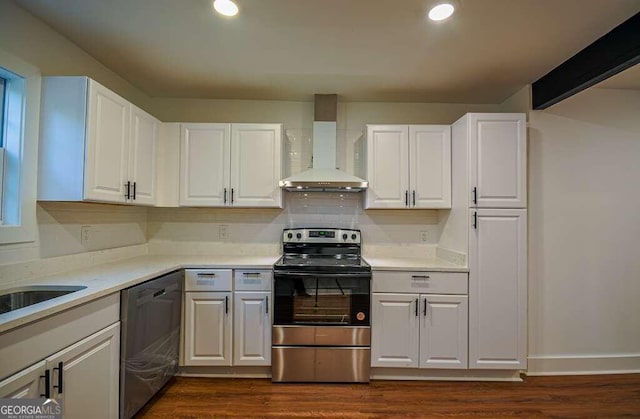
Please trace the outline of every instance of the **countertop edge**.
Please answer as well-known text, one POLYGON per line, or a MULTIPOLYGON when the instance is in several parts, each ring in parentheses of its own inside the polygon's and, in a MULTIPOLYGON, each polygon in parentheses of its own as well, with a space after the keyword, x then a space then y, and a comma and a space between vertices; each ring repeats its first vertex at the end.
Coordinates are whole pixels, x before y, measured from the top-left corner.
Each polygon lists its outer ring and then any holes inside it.
MULTIPOLYGON (((65 274, 57 274, 50 277, 34 278, 28 284, 80 284, 87 285, 87 289, 80 291, 45 302, 39 307, 35 305, 0 315, 7 317, 0 320, 0 335, 11 330, 98 299, 174 271, 182 269, 271 269, 273 265, 279 256, 264 256, 270 263, 254 263, 259 257, 226 256, 232 262, 222 263, 195 261, 191 262, 187 259, 197 259, 201 256, 172 256, 154 255, 152 256, 140 256, 122 261, 103 264, 92 268, 69 272, 75 279, 68 281, 64 281, 65 274), (114 276, 126 277, 111 283, 100 277, 109 275, 110 270, 114 276), (137 270, 129 274, 121 272, 123 264, 137 270), (175 261, 165 261, 171 258, 175 261), (86 271, 86 275, 79 271, 86 271), (100 274, 95 273, 102 270, 100 274)), ((382 261, 376 261, 376 258, 365 258, 372 266, 372 271, 469 272, 468 268, 455 266, 443 266, 446 262, 431 263, 423 261, 406 261, 396 258, 386 258, 382 261)))
MULTIPOLYGON (((163 266, 151 268, 145 273, 131 273, 131 277, 111 285, 103 286, 99 283, 92 283, 91 273, 87 273, 85 281, 87 289, 76 292, 45 302, 38 308, 37 304, 0 315, 0 317, 7 315, 7 319, 0 319, 0 335, 17 328, 39 320, 93 301, 106 296, 137 285, 147 281, 180 269, 232 269, 236 268, 247 269, 271 269, 277 258, 275 256, 272 264, 254 263, 242 263, 241 258, 233 263, 206 263, 201 262, 193 263, 185 262, 167 263, 163 266)), ((65 281, 59 278, 65 274, 57 274, 52 277, 43 277, 29 281, 29 285, 77 284, 82 282, 75 279, 71 281, 65 281)), ((147 257, 143 256, 126 260, 127 264, 139 258, 142 265, 147 257)), ((104 264, 104 268, 108 270, 108 266, 115 263, 104 264)), ((160 259, 157 255, 153 257, 160 259)))

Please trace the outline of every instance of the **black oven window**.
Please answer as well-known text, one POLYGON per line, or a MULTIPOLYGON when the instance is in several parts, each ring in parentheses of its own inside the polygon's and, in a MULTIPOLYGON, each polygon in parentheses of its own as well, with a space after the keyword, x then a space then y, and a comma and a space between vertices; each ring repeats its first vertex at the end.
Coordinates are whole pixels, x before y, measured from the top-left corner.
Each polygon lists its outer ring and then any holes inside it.
POLYGON ((276 275, 275 281, 274 324, 281 325, 307 325, 311 324, 320 325, 370 325, 369 317, 370 297, 370 280, 366 278, 334 276, 298 276, 291 274, 289 275, 276 275))

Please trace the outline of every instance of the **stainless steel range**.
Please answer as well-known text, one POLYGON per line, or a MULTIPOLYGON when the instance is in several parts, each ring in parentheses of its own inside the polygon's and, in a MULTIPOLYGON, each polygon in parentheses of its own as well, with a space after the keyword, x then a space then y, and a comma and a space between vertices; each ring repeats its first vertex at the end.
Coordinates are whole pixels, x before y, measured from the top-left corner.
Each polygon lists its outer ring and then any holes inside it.
POLYGON ((323 228, 306 228, 302 229, 284 229, 283 234, 283 256, 274 266, 274 313, 272 343, 272 381, 277 382, 369 382, 370 364, 370 294, 371 268, 361 257, 361 236, 359 230, 323 228))

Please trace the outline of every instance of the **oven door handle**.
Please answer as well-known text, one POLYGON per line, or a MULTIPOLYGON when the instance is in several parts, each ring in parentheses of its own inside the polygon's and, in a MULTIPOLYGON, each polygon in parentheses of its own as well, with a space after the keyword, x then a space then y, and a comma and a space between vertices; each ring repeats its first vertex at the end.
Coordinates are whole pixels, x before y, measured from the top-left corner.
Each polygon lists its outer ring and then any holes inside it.
POLYGON ((290 272, 286 273, 282 272, 275 272, 275 280, 280 276, 289 277, 304 277, 337 278, 353 277, 366 278, 371 278, 371 272, 349 273, 320 273, 298 272, 290 272))

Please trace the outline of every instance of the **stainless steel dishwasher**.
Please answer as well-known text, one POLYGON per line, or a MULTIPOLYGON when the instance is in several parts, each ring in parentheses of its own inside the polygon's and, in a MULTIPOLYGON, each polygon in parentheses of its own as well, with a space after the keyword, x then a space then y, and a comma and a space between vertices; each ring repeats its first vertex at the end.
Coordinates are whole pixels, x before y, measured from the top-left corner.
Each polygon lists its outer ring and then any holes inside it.
POLYGON ((135 415, 178 371, 181 313, 182 289, 184 271, 177 271, 121 291, 121 347, 120 370, 120 419, 128 419, 135 415))

